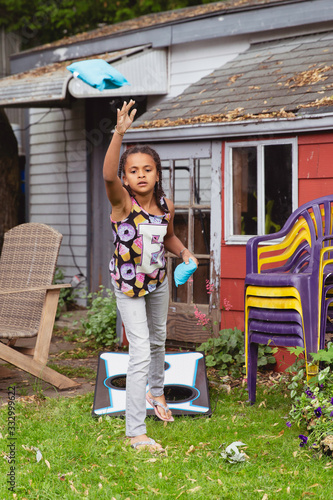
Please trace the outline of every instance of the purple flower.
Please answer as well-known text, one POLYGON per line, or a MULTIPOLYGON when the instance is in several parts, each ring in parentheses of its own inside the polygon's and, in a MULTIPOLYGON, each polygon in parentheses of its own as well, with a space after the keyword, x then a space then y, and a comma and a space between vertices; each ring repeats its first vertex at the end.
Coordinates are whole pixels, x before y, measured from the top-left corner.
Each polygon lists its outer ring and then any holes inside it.
POLYGON ((331 399, 331 403, 333 406, 333 396, 331 399))
POLYGON ((333 409, 330 414, 331 417, 333 417, 333 409))
POLYGON ((292 422, 288 421, 286 423, 287 427, 289 427, 290 428, 292 424, 290 423, 292 422))
POLYGON ((315 397, 313 394, 313 393, 310 389, 306 389, 305 392, 305 393, 307 396, 308 397, 312 399, 316 398, 315 397))
POLYGON ((298 436, 301 440, 299 447, 300 445, 300 447, 304 447, 308 440, 309 439, 305 436, 301 434, 298 436))
POLYGON ((314 410, 314 412, 317 418, 320 418, 322 414, 322 410, 321 407, 318 407, 318 408, 314 410))

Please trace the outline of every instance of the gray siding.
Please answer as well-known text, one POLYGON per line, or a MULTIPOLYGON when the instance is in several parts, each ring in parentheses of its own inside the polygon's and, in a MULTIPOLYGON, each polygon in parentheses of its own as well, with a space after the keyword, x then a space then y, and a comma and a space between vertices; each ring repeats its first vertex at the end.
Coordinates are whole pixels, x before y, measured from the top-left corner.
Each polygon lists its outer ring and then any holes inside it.
POLYGON ((84 101, 76 101, 71 109, 30 109, 30 145, 29 168, 29 220, 43 222, 55 228, 63 234, 63 239, 58 260, 58 267, 63 268, 67 281, 81 271, 87 277, 87 184, 86 142, 84 128, 84 101))

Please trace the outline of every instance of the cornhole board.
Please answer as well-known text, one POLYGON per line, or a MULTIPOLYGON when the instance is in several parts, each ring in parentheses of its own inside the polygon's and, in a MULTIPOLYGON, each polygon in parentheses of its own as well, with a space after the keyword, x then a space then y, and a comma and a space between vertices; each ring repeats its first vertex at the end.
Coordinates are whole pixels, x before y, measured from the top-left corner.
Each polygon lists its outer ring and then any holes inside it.
MULTIPOLYGON (((200 352, 184 352, 180 353, 165 353, 165 379, 164 390, 167 403, 172 411, 173 415, 195 415, 202 414, 211 415, 211 411, 205 362, 204 354, 200 352)), ((125 415, 126 402, 126 376, 129 357, 128 353, 103 352, 99 354, 97 374, 92 415, 97 416, 103 415, 118 416, 125 415)), ((148 402, 146 406, 148 415, 154 415, 154 411, 148 402)), ((147 384, 147 393, 149 388, 147 384)))

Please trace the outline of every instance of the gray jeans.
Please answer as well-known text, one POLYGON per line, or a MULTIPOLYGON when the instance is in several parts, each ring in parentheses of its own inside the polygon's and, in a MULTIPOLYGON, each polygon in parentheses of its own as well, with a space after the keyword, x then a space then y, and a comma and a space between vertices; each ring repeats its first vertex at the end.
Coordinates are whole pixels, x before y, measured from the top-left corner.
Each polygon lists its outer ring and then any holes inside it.
POLYGON ((126 434, 129 438, 147 433, 145 428, 147 380, 152 396, 162 396, 164 389, 164 371, 166 328, 169 298, 168 282, 166 277, 163 283, 154 291, 142 297, 132 298, 127 296, 115 288, 118 309, 119 309, 129 343, 129 361, 126 379, 126 434))

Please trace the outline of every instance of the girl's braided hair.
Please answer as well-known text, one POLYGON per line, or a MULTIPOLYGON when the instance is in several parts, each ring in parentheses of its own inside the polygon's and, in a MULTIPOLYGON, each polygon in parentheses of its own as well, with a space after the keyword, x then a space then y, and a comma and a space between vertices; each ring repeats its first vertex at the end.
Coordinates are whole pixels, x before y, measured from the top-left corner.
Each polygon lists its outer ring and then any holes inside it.
MULTIPOLYGON (((135 145, 137 146, 132 146, 125 150, 120 159, 119 164, 118 175, 121 179, 125 173, 125 166, 128 156, 132 154, 140 153, 149 155, 153 160, 156 166, 157 172, 159 176, 159 180, 156 182, 154 191, 157 205, 164 212, 168 212, 165 207, 161 207, 161 198, 165 196, 162 186, 162 170, 161 161, 159 156, 157 152, 148 145, 135 145)), ((132 191, 129 186, 124 186, 127 190, 131 196, 134 196, 132 191)))

